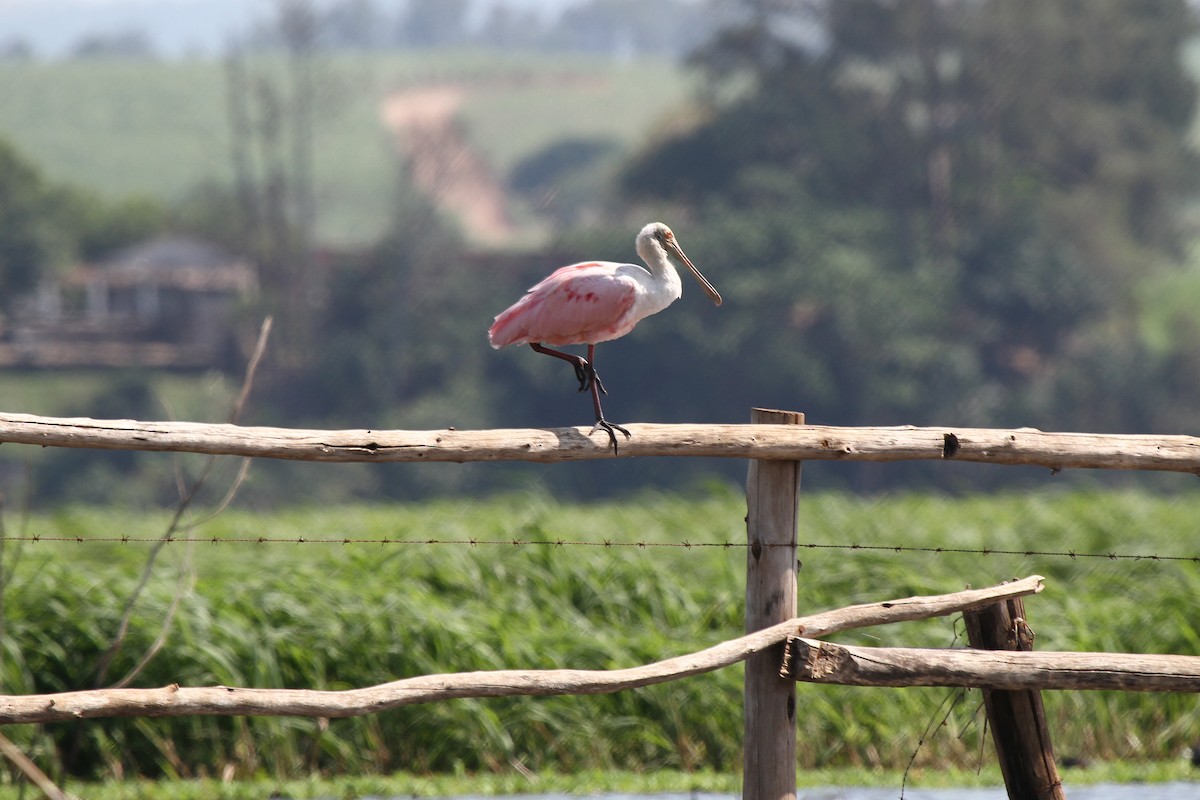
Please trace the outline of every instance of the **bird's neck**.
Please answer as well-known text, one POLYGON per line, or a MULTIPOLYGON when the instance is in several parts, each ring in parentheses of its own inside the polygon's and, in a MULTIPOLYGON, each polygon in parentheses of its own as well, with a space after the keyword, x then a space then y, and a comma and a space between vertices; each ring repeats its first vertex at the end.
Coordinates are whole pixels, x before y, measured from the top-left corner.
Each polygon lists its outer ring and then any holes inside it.
POLYGON ((652 274, 657 278, 673 275, 677 276, 676 270, 663 249, 659 246, 652 242, 646 242, 637 248, 639 255, 645 263, 652 274))
POLYGON ((647 242, 637 248, 639 255, 645 263, 651 275, 655 294, 662 295, 662 299, 668 304, 681 295, 682 291, 681 279, 676 269, 662 248, 651 242, 647 242))

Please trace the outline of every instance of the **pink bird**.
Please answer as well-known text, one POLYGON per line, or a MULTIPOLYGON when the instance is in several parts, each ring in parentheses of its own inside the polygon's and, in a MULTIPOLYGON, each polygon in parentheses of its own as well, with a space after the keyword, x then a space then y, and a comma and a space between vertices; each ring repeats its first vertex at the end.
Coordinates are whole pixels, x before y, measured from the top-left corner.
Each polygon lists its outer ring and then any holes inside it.
POLYGON ((565 360, 573 366, 582 391, 591 390, 596 420, 591 433, 603 428, 610 437, 614 455, 618 454, 617 430, 629 438, 629 430, 604 419, 599 395, 607 393, 595 368, 595 345, 628 334, 641 319, 665 309, 683 293, 680 278, 670 260, 671 256, 687 267, 716 305, 722 304, 722 297, 685 255, 669 227, 658 222, 646 225, 637 235, 635 249, 647 266, 598 261, 583 262, 559 268, 496 318, 487 335, 495 349, 514 344, 528 344, 537 352, 565 360), (543 346, 587 344, 586 358, 543 346))

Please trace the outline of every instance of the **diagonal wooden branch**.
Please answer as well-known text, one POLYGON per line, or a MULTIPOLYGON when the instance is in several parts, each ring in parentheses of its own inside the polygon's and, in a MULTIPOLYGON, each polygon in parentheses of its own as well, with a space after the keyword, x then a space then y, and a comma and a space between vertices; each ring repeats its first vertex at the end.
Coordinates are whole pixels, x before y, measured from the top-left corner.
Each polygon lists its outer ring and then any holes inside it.
POLYGON ((961 649, 882 648, 840 645, 798 637, 789 637, 787 653, 781 675, 792 680, 844 685, 887 687, 933 686, 938 687, 973 687, 1006 690, 1098 690, 1200 692, 1200 657, 1157 654, 1004 651, 961 649))
POLYGON ((467 697, 544 696, 567 694, 602 694, 665 682, 729 666, 800 633, 820 636, 852 628, 952 614, 1005 599, 1041 592, 1044 578, 1036 575, 999 586, 944 595, 915 597, 855 606, 798 618, 694 653, 638 667, 614 670, 504 670, 414 677, 370 687, 338 691, 238 688, 225 686, 186 688, 175 685, 152 689, 110 689, 27 696, 0 696, 0 724, 64 721, 102 717, 220 715, 346 717, 373 713, 412 704, 467 697))
POLYGON ((59 788, 44 772, 10 740, 0 733, 0 755, 7 759, 32 783, 50 800, 72 800, 72 797, 59 788))
MULTIPOLYGON (((622 456, 683 456, 763 459, 860 461, 947 460, 1013 465, 1037 465, 1053 469, 1090 468, 1175 471, 1200 474, 1200 438, 1188 436, 1118 435, 1044 432, 1033 429, 997 429, 762 425, 630 424, 631 440, 621 448, 622 456)), ((187 452, 328 462, 429 462, 506 461, 555 462, 613 457, 606 437, 590 437, 587 428, 403 431, 397 430, 309 430, 197 423, 55 418, 0 412, 0 442, 60 447, 187 452)))

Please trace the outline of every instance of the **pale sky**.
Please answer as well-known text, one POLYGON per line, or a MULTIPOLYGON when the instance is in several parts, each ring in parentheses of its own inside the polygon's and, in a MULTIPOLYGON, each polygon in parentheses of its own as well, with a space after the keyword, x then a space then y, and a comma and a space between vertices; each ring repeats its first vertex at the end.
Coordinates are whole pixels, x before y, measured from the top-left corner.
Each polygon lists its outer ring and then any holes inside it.
MULTIPOLYGON (((61 55, 86 34, 144 30, 159 51, 167 55, 177 55, 193 50, 218 52, 232 33, 246 29, 253 20, 267 16, 272 7, 272 0, 0 0, 0 44, 13 38, 26 39, 41 56, 61 55)), ((511 7, 542 10, 549 17, 581 0, 502 0, 511 7)), ((501 0, 473 0, 476 13, 482 14, 488 6, 501 0)), ((403 0, 376 0, 381 9, 397 8, 403 0)))

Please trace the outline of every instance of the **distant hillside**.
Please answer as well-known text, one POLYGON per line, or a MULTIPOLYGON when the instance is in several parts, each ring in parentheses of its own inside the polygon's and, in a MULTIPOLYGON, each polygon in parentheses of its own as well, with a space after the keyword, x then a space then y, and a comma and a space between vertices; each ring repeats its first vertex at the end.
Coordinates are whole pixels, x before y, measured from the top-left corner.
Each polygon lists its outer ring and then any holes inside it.
MULTIPOLYGON (((317 192, 321 208, 319 238, 327 243, 345 244, 372 240, 385 224, 398 163, 396 139, 384 128, 380 108, 390 93, 425 85, 455 85, 465 92, 459 120, 468 142, 502 181, 516 162, 565 137, 607 139, 628 150, 638 146, 655 126, 686 103, 690 83, 680 68, 661 62, 614 63, 597 59, 531 55, 505 56, 483 51, 439 51, 414 54, 335 57, 322 67, 330 100, 317 133, 317 192)), ((229 182, 231 175, 223 70, 219 62, 204 60, 174 62, 98 60, 85 62, 0 63, 0 135, 10 139, 54 179, 72 181, 113 196, 139 192, 172 200, 204 181, 229 182)))

